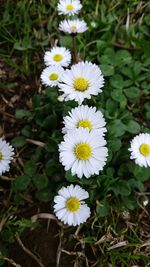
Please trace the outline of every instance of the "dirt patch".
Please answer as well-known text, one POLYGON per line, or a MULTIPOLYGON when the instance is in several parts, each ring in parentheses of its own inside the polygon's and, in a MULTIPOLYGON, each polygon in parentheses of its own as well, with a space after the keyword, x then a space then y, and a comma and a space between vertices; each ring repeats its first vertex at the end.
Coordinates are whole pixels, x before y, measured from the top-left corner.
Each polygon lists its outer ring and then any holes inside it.
POLYGON ((7 140, 11 139, 16 136, 19 135, 21 129, 24 123, 24 121, 16 118, 15 115, 17 109, 23 109, 30 110, 32 107, 32 97, 38 90, 40 85, 39 80, 35 80, 35 78, 31 77, 27 79, 26 79, 20 76, 19 75, 16 71, 5 64, 5 62, 1 61, 0 62, 0 118, 1 122, 0 129, 0 136, 4 136, 7 140))
MULTIPOLYGON (((56 223, 50 222, 49 228, 47 232, 47 227, 46 223, 41 225, 41 227, 37 229, 26 231, 20 237, 25 247, 33 253, 38 258, 39 258, 45 267, 52 266, 50 267, 55 267, 56 265, 56 258, 59 241, 58 232, 59 228, 56 223)), ((39 267, 39 264, 26 253, 16 241, 11 248, 10 250, 10 254, 11 258, 13 258, 15 262, 20 264, 23 267, 39 267)))

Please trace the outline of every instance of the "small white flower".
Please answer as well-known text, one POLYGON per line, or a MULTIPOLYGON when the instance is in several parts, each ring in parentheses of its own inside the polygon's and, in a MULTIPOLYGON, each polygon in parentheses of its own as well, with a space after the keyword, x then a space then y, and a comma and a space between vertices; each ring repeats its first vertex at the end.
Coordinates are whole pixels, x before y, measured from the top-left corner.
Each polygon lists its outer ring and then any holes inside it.
POLYGON ((92 21, 91 24, 92 27, 95 28, 97 27, 97 23, 94 21, 92 21))
POLYGON ((82 127, 71 132, 70 130, 64 137, 64 141, 61 142, 59 146, 59 157, 60 161, 65 168, 66 172, 67 171, 71 169, 72 175, 77 175, 81 179, 84 175, 87 179, 88 178, 92 175, 96 174, 97 176, 99 173, 99 171, 103 170, 103 168, 106 163, 106 159, 108 154, 108 149, 104 146, 106 145, 106 141, 105 140, 97 130, 92 130, 90 131, 86 128, 82 128, 82 127))
POLYGON ((54 198, 55 205, 54 203, 54 211, 57 217, 66 224, 75 226, 80 225, 80 224, 85 222, 90 216, 90 209, 85 203, 83 200, 88 198, 89 196, 88 192, 83 189, 78 185, 72 185, 72 184, 66 187, 63 187, 58 191, 58 195, 54 198))
POLYGON ((62 95, 58 96, 57 100, 60 102, 63 102, 64 101, 64 97, 65 96, 62 95))
POLYGON ((61 79, 61 75, 63 74, 64 70, 62 67, 58 66, 50 66, 46 68, 45 68, 42 73, 41 76, 41 81, 44 85, 53 87, 58 85, 58 83, 61 79))
POLYGON ((54 47, 49 51, 45 52, 44 59, 44 63, 45 61, 46 66, 59 66, 66 67, 70 64, 71 60, 71 54, 69 50, 64 47, 56 47, 58 46, 54 47))
POLYGON ((94 107, 89 107, 86 105, 82 105, 73 109, 69 112, 69 116, 67 116, 63 118, 64 120, 63 122, 65 126, 62 130, 65 134, 69 131, 80 127, 87 128, 91 131, 91 130, 96 129, 103 135, 107 130, 105 126, 106 124, 105 120, 101 111, 96 111, 96 108, 94 107))
POLYGON ((68 16, 78 14, 82 7, 82 6, 79 0, 60 0, 58 4, 57 8, 59 15, 63 14, 64 15, 70 15, 68 16))
POLYGON ((135 163, 142 167, 150 167, 150 134, 146 133, 140 133, 139 135, 135 136, 131 142, 131 148, 130 146, 129 150, 131 153, 131 154, 130 158, 135 160, 135 163))
POLYGON ((81 33, 85 32, 88 28, 86 22, 83 20, 76 19, 72 20, 68 20, 64 19, 66 20, 61 21, 59 27, 60 30, 67 33, 71 34, 74 33, 74 34, 77 33, 81 33))
POLYGON ((9 171, 10 167, 10 163, 13 158, 14 153, 14 149, 11 145, 1 138, 0 139, 0 175, 3 175, 1 174, 7 171, 9 171))
POLYGON ((101 87, 103 87, 104 83, 104 79, 100 69, 99 68, 96 64, 92 64, 91 62, 79 62, 79 63, 72 66, 70 70, 69 69, 65 70, 61 78, 62 82, 61 81, 58 85, 60 89, 59 90, 63 92, 65 97, 65 101, 71 100, 75 100, 76 101, 81 105, 85 98, 90 99, 92 95, 96 96, 97 95, 101 92, 102 92, 101 87))

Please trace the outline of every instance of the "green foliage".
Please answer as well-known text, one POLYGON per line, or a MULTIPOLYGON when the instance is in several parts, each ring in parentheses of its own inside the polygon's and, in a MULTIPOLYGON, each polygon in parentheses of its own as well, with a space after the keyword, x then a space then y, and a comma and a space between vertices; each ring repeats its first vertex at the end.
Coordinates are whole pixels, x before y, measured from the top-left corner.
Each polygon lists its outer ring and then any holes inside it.
POLYGON ((25 146, 26 140, 24 136, 18 136, 16 137, 11 140, 11 145, 12 143, 13 147, 18 148, 22 147, 24 144, 25 146))
MULTIPOLYGON (((143 48, 141 40, 146 42, 147 30, 149 23, 148 6, 143 7, 145 14, 143 21, 143 25, 139 24, 138 16, 135 16, 134 11, 136 4, 134 1, 124 5, 120 2, 116 5, 109 6, 108 2, 104 1, 101 5, 97 4, 95 9, 89 2, 84 3, 85 7, 81 15, 86 14, 86 19, 89 26, 89 31, 77 37, 77 43, 81 56, 99 65, 105 77, 105 86, 102 93, 93 100, 86 101, 89 104, 96 105, 98 109, 102 110, 107 120, 107 138, 109 151, 109 155, 104 173, 99 176, 100 189, 103 193, 101 197, 97 199, 97 193, 93 194, 92 201, 99 200, 107 203, 106 196, 109 192, 124 202, 124 197, 132 196, 133 190, 143 191, 144 187, 143 182, 148 178, 141 178, 147 176, 139 174, 136 167, 130 163, 128 150, 130 141, 134 135, 147 130, 148 126, 147 120, 139 114, 145 112, 148 120, 150 111, 148 103, 149 95, 149 78, 148 71, 150 62, 147 58, 147 49, 143 48), (128 15, 122 11, 128 7, 134 19, 128 26, 124 24, 128 15), (118 19, 122 22, 118 25, 118 19), (86 10, 91 10, 90 14, 86 10), (87 40, 85 45, 84 38, 87 40), (126 167, 132 165, 132 168, 126 167), (94 26, 96 33, 93 29, 94 26)), ((65 173, 58 159, 58 143, 63 139, 60 130, 62 127, 62 114, 66 115, 71 108, 76 106, 75 102, 69 101, 63 108, 63 104, 57 101, 58 93, 56 88, 46 88, 44 94, 34 94, 32 101, 32 110, 16 109, 16 118, 25 120, 26 124, 22 129, 20 135, 14 138, 11 142, 14 147, 18 149, 23 147, 28 150, 26 159, 32 160, 25 162, 23 173, 17 176, 13 184, 13 188, 15 192, 26 192, 35 191, 35 197, 45 201, 50 199, 60 182, 78 183, 82 185, 94 186, 95 182, 94 177, 88 181, 84 178, 81 182, 77 177, 72 176, 69 171, 65 173), (35 148, 33 144, 28 145, 28 138, 32 140, 43 142, 45 146, 35 148)), ((18 1, 17 5, 10 5, 8 0, 4 5, 4 12, 1 19, 2 23, 1 31, 2 35, 2 43, 5 44, 5 51, 11 47, 12 56, 18 53, 22 59, 22 69, 20 69, 22 74, 27 74, 29 70, 35 66, 35 62, 31 59, 35 51, 42 46, 43 50, 48 47, 49 39, 55 35, 57 30, 56 21, 49 15, 52 14, 55 18, 55 1, 50 5, 45 5, 41 2, 35 7, 35 2, 18 1), (37 26, 44 17, 47 17, 46 23, 42 24, 40 30, 37 26), (55 33, 48 35, 47 30, 50 32, 53 28, 55 33), (18 17, 18 13, 23 15, 18 17)), ((72 49, 72 37, 60 34, 59 44, 72 49)), ((139 16, 143 14, 140 9, 137 9, 139 16)), ((7 56, 2 51, 3 57, 7 56)))

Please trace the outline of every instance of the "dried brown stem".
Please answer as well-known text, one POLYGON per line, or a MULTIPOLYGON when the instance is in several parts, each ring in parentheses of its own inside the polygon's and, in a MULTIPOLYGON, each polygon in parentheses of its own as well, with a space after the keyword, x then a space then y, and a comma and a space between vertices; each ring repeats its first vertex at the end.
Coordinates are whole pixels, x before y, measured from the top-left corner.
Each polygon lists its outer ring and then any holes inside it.
POLYGON ((60 261, 62 249, 62 241, 63 233, 63 229, 61 228, 60 236, 59 243, 57 251, 56 263, 56 267, 59 267, 60 265, 60 261))
POLYGON ((141 47, 132 47, 124 45, 121 44, 116 42, 112 42, 113 45, 117 47, 131 51, 138 51, 142 49, 141 47))
POLYGON ((31 139, 28 139, 27 137, 26 141, 30 143, 34 144, 41 147, 45 147, 46 144, 40 141, 35 140, 31 139))
POLYGON ((31 217, 31 221, 34 222, 35 222, 39 219, 46 219, 51 220, 51 219, 56 221, 59 226, 63 226, 63 224, 57 220, 57 219, 53 214, 45 213, 41 213, 34 215, 31 217))
POLYGON ((7 257, 2 257, 2 259, 6 261, 12 265, 16 267, 21 267, 21 265, 16 263, 14 260, 7 257))

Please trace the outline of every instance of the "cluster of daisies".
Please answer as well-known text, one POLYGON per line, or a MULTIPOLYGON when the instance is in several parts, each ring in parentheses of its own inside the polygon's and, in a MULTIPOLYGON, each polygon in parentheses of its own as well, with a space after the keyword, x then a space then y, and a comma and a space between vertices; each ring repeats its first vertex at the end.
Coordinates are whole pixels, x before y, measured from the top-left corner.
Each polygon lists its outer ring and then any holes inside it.
MULTIPOLYGON (((56 87, 61 94, 61 97, 64 101, 73 100, 77 102, 78 106, 72 109, 63 119, 64 126, 62 132, 64 135, 63 141, 59 145, 59 158, 66 171, 70 170, 72 175, 76 175, 79 179, 85 178, 89 178, 94 175, 98 175, 103 169, 106 163, 108 154, 108 150, 106 146, 105 133, 107 132, 105 119, 101 111, 83 104, 83 101, 97 95, 102 92, 102 88, 104 85, 104 78, 99 67, 91 62, 83 61, 73 65, 69 68, 72 59, 70 51, 64 47, 55 46, 51 50, 46 52, 44 56, 44 61, 46 66, 41 75, 41 81, 45 86, 56 87)), ((79 186, 72 184, 66 187, 62 187, 58 192, 54 199, 54 211, 59 220, 67 224, 75 226, 85 222, 90 216, 90 209, 87 205, 84 200, 89 198, 89 193, 79 186)), ((132 139, 129 150, 131 154, 130 158, 136 161, 134 162, 142 167, 150 167, 150 134, 146 133, 142 133, 132 139)), ((0 137, 0 175, 9 170, 11 161, 14 155, 14 150, 12 146, 0 137)), ((76 18, 62 21, 59 26, 59 30, 72 34, 83 32, 88 29, 86 23, 82 20, 76 18)), ((82 6, 79 0, 60 0, 57 7, 58 13, 61 15, 75 16, 81 10, 82 6)))
MULTIPOLYGON (((45 53, 44 60, 47 67, 41 74, 41 82, 47 86, 57 86, 58 90, 62 93, 62 98, 64 101, 73 100, 78 103, 78 107, 72 109, 63 119, 64 126, 62 132, 64 135, 63 141, 59 145, 59 157, 60 161, 64 167, 65 171, 71 171, 72 175, 76 175, 80 179, 84 178, 89 178, 94 175, 98 175, 100 171, 102 171, 106 163, 108 154, 108 150, 106 146, 105 134, 107 130, 106 127, 106 122, 102 113, 94 107, 90 107, 86 105, 82 104, 85 99, 89 99, 93 96, 97 96, 101 92, 104 85, 104 78, 99 67, 95 64, 86 61, 82 61, 67 68, 71 62, 71 54, 69 50, 64 47, 53 47, 51 50, 45 53)), ((83 201, 89 197, 88 192, 83 189, 78 185, 71 185, 62 188, 58 191, 58 195, 54 199, 54 211, 58 219, 69 225, 75 226, 85 222, 90 215, 90 209, 83 201)), ((141 166, 150 166, 150 134, 141 134, 133 139, 129 151, 131 151, 131 158, 136 160, 134 161, 141 166)), ((77 14, 80 10, 82 6, 79 0, 60 0, 57 7, 59 14, 69 15, 69 16, 77 14)), ((60 23, 59 29, 65 32, 72 33, 83 32, 87 27, 84 23, 80 21, 80 28, 78 19, 74 20, 65 20, 60 23)))
MULTIPOLYGON (((87 25, 85 21, 77 18, 73 18, 71 19, 64 19, 64 20, 60 22, 59 26, 59 30, 69 34, 83 33, 84 32, 87 30, 87 25)), ((82 7, 82 5, 79 0, 60 0, 58 4, 57 8, 59 15, 67 15, 71 17, 78 14, 82 7)))

